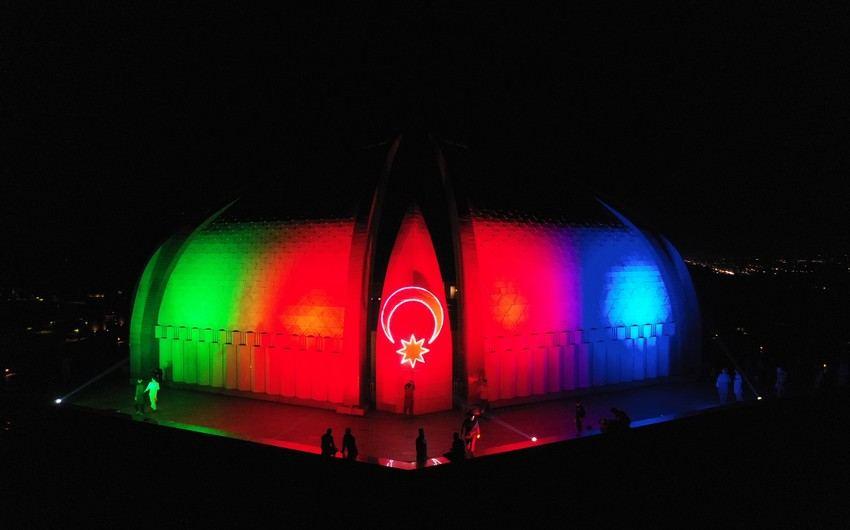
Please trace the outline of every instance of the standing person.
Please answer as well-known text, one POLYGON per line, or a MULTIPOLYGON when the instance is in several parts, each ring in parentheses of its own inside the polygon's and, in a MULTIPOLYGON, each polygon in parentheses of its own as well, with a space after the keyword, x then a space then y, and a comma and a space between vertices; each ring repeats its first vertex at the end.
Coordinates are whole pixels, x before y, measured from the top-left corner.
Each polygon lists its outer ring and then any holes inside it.
POLYGON ((586 415, 586 411, 584 406, 581 400, 576 400, 575 405, 575 416, 576 432, 581 433, 583 429, 583 420, 586 415))
POLYGON ((743 379, 742 375, 740 371, 736 369, 734 373, 733 386, 733 391, 737 402, 743 401, 743 379))
POLYGON ((467 415, 462 425, 461 433, 464 443, 466 451, 473 457, 477 440, 480 436, 480 428, 478 419, 474 411, 470 411, 467 415))
POLYGON ((343 458, 346 458, 350 460, 356 460, 358 453, 356 445, 355 437, 351 433, 351 428, 347 427, 344 434, 343 438, 341 454, 343 458))
POLYGON ((716 386, 718 393, 720 403, 724 404, 727 402, 730 382, 730 378, 727 371, 724 367, 718 376, 716 380, 716 386))
POLYGON ((404 403, 403 414, 406 415, 413 416, 414 398, 415 385, 413 380, 408 380, 404 387, 404 403))
POLYGON ((787 374, 781 366, 777 366, 776 373, 775 389, 776 393, 776 397, 783 397, 785 393, 785 389, 787 374))
POLYGON ((481 414, 487 413, 489 409, 489 402, 488 383, 486 377, 482 374, 479 380, 479 394, 480 410, 481 414))
POLYGON ((846 353, 841 355, 839 359, 838 378, 837 384, 842 387, 847 385, 850 374, 850 363, 848 359, 848 355, 846 353))
POLYGON ((152 377, 150 381, 144 391, 144 392, 148 393, 150 401, 152 412, 156 413, 157 411, 158 392, 160 388, 160 384, 155 377, 152 377))
POLYGON ((332 432, 332 428, 327 428, 326 432, 321 438, 321 454, 324 456, 335 457, 337 450, 333 439, 332 432))
POLYGON ((417 467, 423 467, 427 458, 427 444, 423 428, 419 428, 418 432, 419 432, 415 442, 416 450, 416 461, 417 467))
POLYGON ((134 404, 136 414, 143 414, 145 411, 145 398, 144 394, 145 390, 144 380, 141 378, 137 378, 135 383, 134 404))

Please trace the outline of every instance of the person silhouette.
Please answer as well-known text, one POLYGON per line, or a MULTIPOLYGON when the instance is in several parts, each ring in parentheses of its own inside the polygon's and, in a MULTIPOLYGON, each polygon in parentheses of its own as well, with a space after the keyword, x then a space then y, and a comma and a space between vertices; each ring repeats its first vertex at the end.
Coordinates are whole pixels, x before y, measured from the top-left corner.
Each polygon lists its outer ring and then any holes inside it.
POLYGON ((134 402, 135 414, 143 414, 145 411, 145 398, 144 394, 145 390, 144 380, 141 378, 137 378, 135 383, 134 402))
POLYGON ((475 411, 469 411, 462 424, 461 433, 466 450, 470 456, 474 455, 477 440, 480 436, 480 428, 478 418, 475 411))
POLYGON ((724 404, 727 402, 730 382, 730 378, 728 372, 724 367, 718 375, 715 386, 717 390, 720 403, 724 404))
POLYGON ((481 414, 487 413, 489 409, 489 399, 488 382, 485 376, 482 375, 479 379, 479 398, 480 408, 481 414))
POLYGON ((785 388, 787 377, 787 372, 781 366, 777 366, 776 371, 776 376, 775 387, 776 397, 780 398, 784 396, 785 392, 785 388))
POLYGON ((586 411, 584 406, 581 400, 576 400, 575 405, 575 416, 576 432, 578 433, 582 432, 583 428, 583 420, 586 415, 586 411))
POLYGON ((404 387, 404 401, 403 414, 406 415, 413 416, 414 398, 415 384, 413 380, 408 380, 404 387))
POLYGON ((630 427, 631 420, 627 413, 624 411, 613 406, 610 410, 614 416, 616 424, 618 428, 625 429, 630 427))
POLYGON ((427 444, 423 428, 419 428, 418 432, 419 432, 415 442, 416 452, 416 463, 418 467, 423 467, 427 458, 427 444))
POLYGON ((444 453, 444 456, 452 462, 459 462, 465 460, 465 445, 458 432, 453 432, 453 440, 451 448, 447 453, 444 453))
POLYGON ((341 454, 343 458, 346 458, 350 460, 356 460, 358 453, 356 445, 355 437, 351 433, 351 428, 347 426, 345 433, 343 437, 341 454))
POLYGON ((326 432, 321 438, 321 454, 324 456, 335 457, 337 450, 333 439, 332 432, 332 428, 327 428, 326 432))
POLYGON ((733 391, 737 402, 743 401, 743 378, 741 372, 736 369, 734 372, 733 385, 733 391))

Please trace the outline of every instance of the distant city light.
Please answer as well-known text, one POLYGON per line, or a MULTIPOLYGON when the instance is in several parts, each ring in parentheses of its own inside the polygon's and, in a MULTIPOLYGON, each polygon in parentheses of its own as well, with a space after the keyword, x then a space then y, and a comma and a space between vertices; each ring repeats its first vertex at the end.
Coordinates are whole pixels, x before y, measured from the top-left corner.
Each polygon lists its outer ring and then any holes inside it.
POLYGON ((62 400, 61 398, 56 398, 54 401, 55 404, 61 404, 62 400))
POLYGON ((536 436, 532 436, 531 439, 532 442, 536 442, 538 440, 536 436))
POLYGON ((762 396, 757 396, 757 400, 762 400, 762 396))

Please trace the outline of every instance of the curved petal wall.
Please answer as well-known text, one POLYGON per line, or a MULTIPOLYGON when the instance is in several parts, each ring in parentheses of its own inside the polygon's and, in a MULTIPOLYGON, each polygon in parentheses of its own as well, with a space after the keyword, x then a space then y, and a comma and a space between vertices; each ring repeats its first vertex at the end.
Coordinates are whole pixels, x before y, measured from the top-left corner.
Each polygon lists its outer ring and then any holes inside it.
POLYGON ((462 223, 461 246, 463 285, 464 343, 470 398, 478 397, 482 380, 486 377, 489 400, 509 400, 596 386, 617 384, 669 376, 685 364, 677 330, 679 322, 693 319, 682 311, 687 290, 672 264, 643 233, 628 222, 606 226, 579 226, 474 212, 462 223))
MULTIPOLYGON (((194 232, 183 242, 164 281, 156 286, 157 296, 144 298, 157 305, 153 340, 145 345, 133 343, 138 349, 149 351, 168 381, 326 403, 357 403, 359 399, 360 331, 362 283, 350 279, 362 277, 363 245, 355 245, 355 219, 269 222, 226 221, 219 218, 194 232)), ((151 291, 151 278, 143 277, 139 293, 151 291)), ((138 295, 134 316, 144 310, 138 295)))

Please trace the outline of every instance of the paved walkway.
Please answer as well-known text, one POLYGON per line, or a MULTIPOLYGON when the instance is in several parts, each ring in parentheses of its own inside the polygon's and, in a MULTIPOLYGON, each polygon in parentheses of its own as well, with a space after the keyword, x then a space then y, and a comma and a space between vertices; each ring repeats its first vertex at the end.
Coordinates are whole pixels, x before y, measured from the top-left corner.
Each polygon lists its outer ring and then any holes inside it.
MULTIPOLYGON (((159 394, 159 411, 155 414, 148 412, 146 417, 162 425, 201 431, 310 452, 319 453, 319 437, 331 426, 338 448, 346 427, 351 427, 363 460, 405 468, 415 459, 414 441, 419 427, 425 428, 429 456, 440 456, 450 448, 453 431, 459 431, 463 417, 460 411, 450 411, 409 418, 372 410, 362 417, 338 414, 333 411, 164 387, 159 394)), ((629 412, 634 426, 672 419, 678 415, 717 406, 717 400, 713 385, 704 383, 668 383, 587 396, 582 399, 588 412, 582 436, 598 434, 599 419, 611 416, 610 408, 615 406, 629 412)), ((577 437, 574 422, 574 398, 494 409, 481 423, 482 433, 475 456, 498 453, 538 443, 548 443, 577 437), (530 440, 531 436, 537 437, 537 443, 530 440)), ((133 387, 121 376, 107 378, 76 394, 70 401, 77 406, 123 413, 140 420, 146 419, 133 413, 133 387)), ((445 462, 438 458, 433 464, 445 462)))

